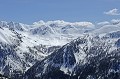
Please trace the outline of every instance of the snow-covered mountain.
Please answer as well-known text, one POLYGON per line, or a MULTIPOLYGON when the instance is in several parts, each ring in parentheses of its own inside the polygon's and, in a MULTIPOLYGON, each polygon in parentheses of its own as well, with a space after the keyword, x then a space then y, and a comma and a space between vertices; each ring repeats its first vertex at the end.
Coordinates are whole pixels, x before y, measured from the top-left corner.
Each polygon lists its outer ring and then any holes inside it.
POLYGON ((6 76, 13 76, 15 74, 19 73, 23 73, 25 71, 35 63, 37 62, 35 61, 39 61, 46 57, 48 54, 47 55, 48 47, 40 44, 39 45, 37 44, 31 44, 33 43, 28 41, 31 39, 27 40, 25 40, 23 39, 27 37, 24 37, 16 32, 8 29, 9 28, 1 28, 0 31, 0 73, 5 75, 6 76))
MULTIPOLYGON (((83 34, 85 32, 90 31, 94 29, 94 24, 93 24, 90 22, 76 22, 72 23, 59 20, 55 21, 49 21, 47 22, 41 21, 33 23, 35 25, 32 25, 37 27, 35 27, 31 29, 30 28, 30 33, 35 36, 41 36, 42 39, 45 40, 47 39, 51 41, 50 42, 52 41, 53 43, 50 44, 55 45, 63 45, 69 42, 83 34)), ((47 43, 48 45, 48 42, 47 43)))
MULTIPOLYGON (((50 21, 46 23, 37 22, 32 25, 23 24, 21 23, 9 22, 1 21, 0 24, 0 73, 6 76, 14 77, 20 75, 30 68, 32 66, 38 61, 40 61, 42 60, 49 55, 55 50, 59 48, 64 44, 68 43, 69 42, 75 38, 77 38, 77 36, 78 35, 74 36, 74 33, 71 33, 71 36, 69 32, 65 34, 64 34, 63 30, 69 30, 69 28, 72 32, 72 29, 74 30, 74 23, 68 23, 66 22, 62 24, 60 24, 64 21, 50 21), (64 25, 62 25, 66 23, 68 25, 64 25), (73 28, 71 28, 72 26, 73 28)), ((88 27, 93 26, 93 24, 89 22, 80 22, 80 24, 76 23, 77 25, 75 26, 80 27, 88 27)), ((76 30, 78 29, 75 29, 75 33, 77 34, 76 30)))
MULTIPOLYGON (((50 68, 56 68, 61 71, 65 74, 70 75, 74 73, 72 72, 76 73, 76 67, 79 65, 84 65, 88 62, 87 58, 89 54, 88 53, 87 55, 85 51, 87 50, 87 54, 88 52, 88 50, 92 49, 91 46, 97 46, 99 51, 100 51, 101 53, 101 49, 99 50, 100 46, 102 48, 106 48, 110 45, 111 47, 109 51, 111 51, 115 50, 120 46, 120 42, 118 39, 120 35, 119 36, 120 26, 120 20, 113 20, 110 22, 102 22, 95 24, 94 24, 90 22, 72 22, 74 23, 58 20, 56 21, 51 21, 45 22, 43 21, 35 22, 31 25, 24 24, 20 23, 10 22, 1 21, 0 24, 0 74, 11 77, 17 78, 26 72, 26 73, 23 78, 29 77, 33 70, 34 70, 34 72, 32 76, 35 78, 40 76, 40 74, 41 74, 47 75, 51 70, 50 68), (106 47, 104 45, 105 43, 106 47)), ((97 53, 100 53, 94 50, 95 55, 97 55, 97 53)), ((43 75, 43 78, 48 79, 44 77, 43 75)), ((92 56, 91 53, 90 56, 92 56)))
POLYGON ((43 60, 39 62, 38 62, 27 71, 24 76, 23 79, 119 79, 120 77, 120 71, 119 67, 120 63, 120 53, 119 55, 120 50, 119 45, 120 47, 120 39, 119 37, 115 38, 112 38, 107 35, 106 35, 102 37, 96 36, 89 34, 85 35, 84 36, 74 40, 71 42, 65 45, 59 49, 53 52, 53 53, 43 60), (105 37, 109 37, 110 38, 105 38, 105 37))
POLYGON ((22 78, 25 79, 119 79, 120 77, 120 71, 119 67, 120 59, 119 60, 120 54, 119 56, 120 48, 120 27, 119 23, 115 21, 104 25, 104 24, 100 27, 98 28, 96 25, 96 29, 95 29, 84 34, 78 38, 67 44, 63 46, 59 49, 55 51, 50 55, 43 60, 39 62, 38 62, 28 70, 22 78))
POLYGON ((93 23, 89 22, 76 22, 70 23, 72 22, 66 22, 61 20, 58 20, 54 21, 43 22, 45 21, 34 22, 32 25, 22 24, 23 23, 8 22, 10 23, 3 21, 0 22, 0 27, 10 28, 8 29, 13 30, 14 30, 18 33, 26 37, 27 38, 29 38, 36 41, 39 41, 40 44, 49 45, 55 46, 56 44, 56 46, 60 45, 61 46, 67 43, 83 34, 85 32, 87 32, 93 30, 95 25, 93 23))

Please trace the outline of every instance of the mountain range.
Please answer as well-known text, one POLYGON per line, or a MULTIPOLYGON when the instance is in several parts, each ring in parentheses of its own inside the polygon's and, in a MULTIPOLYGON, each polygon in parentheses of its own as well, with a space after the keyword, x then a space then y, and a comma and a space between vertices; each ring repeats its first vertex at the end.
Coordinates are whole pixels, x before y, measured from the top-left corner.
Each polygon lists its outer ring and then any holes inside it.
POLYGON ((120 79, 120 63, 119 56, 120 48, 119 50, 120 44, 120 20, 115 20, 115 19, 108 22, 108 21, 96 23, 96 24, 89 22, 67 22, 60 20, 44 22, 44 21, 35 22, 31 25, 20 23, 1 21, 0 22, 0 74, 1 74, 10 78, 16 79, 20 78, 21 79, 120 79))

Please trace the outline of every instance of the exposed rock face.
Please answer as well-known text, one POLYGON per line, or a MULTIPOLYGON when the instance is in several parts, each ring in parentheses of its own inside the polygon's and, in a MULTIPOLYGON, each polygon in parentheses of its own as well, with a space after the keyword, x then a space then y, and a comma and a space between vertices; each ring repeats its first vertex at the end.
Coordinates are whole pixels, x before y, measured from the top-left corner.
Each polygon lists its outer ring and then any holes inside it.
POLYGON ((119 51, 120 53, 120 48, 114 45, 117 44, 110 41, 114 39, 105 38, 101 38, 98 36, 93 37, 88 35, 85 36, 80 38, 79 38, 65 45, 42 61, 37 63, 26 72, 23 78, 26 79, 63 79, 119 79, 120 77, 120 56, 119 51))

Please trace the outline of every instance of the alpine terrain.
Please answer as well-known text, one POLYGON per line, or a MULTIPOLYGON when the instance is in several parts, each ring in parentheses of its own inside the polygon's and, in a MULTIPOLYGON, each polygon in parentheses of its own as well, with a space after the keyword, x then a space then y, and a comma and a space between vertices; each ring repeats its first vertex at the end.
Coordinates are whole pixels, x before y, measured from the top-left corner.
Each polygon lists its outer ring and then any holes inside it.
POLYGON ((35 22, 31 25, 29 25, 21 23, 12 22, 0 21, 0 73, 2 77, 4 77, 14 79, 120 79, 120 25, 120 20, 116 20, 114 19, 109 22, 108 21, 96 23, 86 22, 66 22, 62 20, 51 21, 45 22, 43 21, 35 22))

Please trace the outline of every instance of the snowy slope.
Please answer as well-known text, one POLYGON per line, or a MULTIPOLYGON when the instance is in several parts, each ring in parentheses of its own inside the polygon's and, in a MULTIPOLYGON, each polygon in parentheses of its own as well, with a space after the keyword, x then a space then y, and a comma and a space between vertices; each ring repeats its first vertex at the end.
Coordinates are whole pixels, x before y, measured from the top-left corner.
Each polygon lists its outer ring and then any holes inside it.
POLYGON ((5 27, 10 29, 11 30, 15 30, 15 31, 23 36, 27 36, 25 37, 33 40, 38 41, 39 41, 40 44, 49 45, 56 46, 60 45, 61 46, 69 42, 78 37, 85 32, 90 31, 88 30, 93 30, 94 28, 94 24, 93 24, 90 22, 66 22, 62 20, 57 20, 55 21, 51 21, 45 22, 43 21, 35 22, 31 25, 24 24, 20 23, 16 23, 11 21, 11 22, 0 21, 0 27, 5 27))
MULTIPOLYGON (((65 45, 58 50, 54 52, 45 59, 42 61, 37 63, 26 72, 24 76, 24 79, 38 79, 36 78, 45 79, 50 79, 48 78, 55 79, 62 79, 60 78, 66 79, 70 78, 71 79, 89 79, 94 78, 98 79, 98 78, 102 79, 102 78, 104 79, 105 77, 109 79, 110 77, 111 79, 115 78, 119 79, 120 77, 114 76, 112 76, 112 72, 114 74, 119 74, 119 68, 117 68, 117 70, 110 64, 108 64, 110 68, 109 68, 105 65, 105 63, 116 63, 116 66, 118 66, 117 61, 119 61, 119 55, 120 38, 119 35, 120 27, 119 23, 115 21, 114 23, 107 23, 107 22, 102 25, 102 23, 101 22, 101 27, 97 27, 93 30, 88 32, 88 34, 80 33, 81 32, 77 33, 76 34, 73 29, 69 32, 74 32, 70 34, 80 35, 80 38, 77 39, 65 45), (108 70, 104 68, 104 67, 108 68, 108 69, 108 70), (118 57, 118 58, 116 58, 116 54, 118 57), (105 66, 102 65, 103 62, 104 64, 105 66), (114 71, 109 71, 112 70, 114 71), (110 57, 112 58, 109 58, 110 57), (105 60, 107 61, 104 61, 105 60), (100 69, 101 68, 103 69, 100 69), (91 73, 93 74, 90 74, 91 73), (100 75, 101 74, 103 75, 100 75), (110 76, 107 76, 108 75, 110 76)), ((70 26, 69 27, 65 27, 65 28, 69 28, 69 30, 74 27, 70 26)), ((69 33, 66 32, 66 36, 69 33)), ((64 33, 63 31, 62 33, 64 33)))
POLYGON ((77 22, 73 23, 61 21, 57 20, 59 21, 50 21, 46 22, 42 21, 33 23, 33 25, 29 25, 25 24, 12 22, 0 21, 0 65, 0 73, 5 75, 8 76, 12 76, 10 77, 16 76, 20 76, 16 74, 21 74, 23 73, 36 63, 37 61, 41 61, 42 60, 49 55, 55 50, 59 48, 59 46, 61 46, 67 43, 81 35, 85 30, 93 29, 92 26, 95 26, 92 23, 88 22, 77 22), (79 34, 80 32, 81 34, 79 34))
MULTIPOLYGON (((47 68, 48 64, 49 65, 55 68, 58 67, 60 71, 64 72, 66 74, 72 74, 74 70, 78 64, 83 65, 87 62, 85 57, 89 55, 87 54, 86 54, 85 50, 91 49, 91 46, 98 46, 98 45, 104 48, 104 46, 109 45, 113 47, 109 49, 109 53, 114 50, 115 50, 120 46, 119 43, 120 43, 119 38, 120 24, 119 20, 113 20, 110 22, 102 22, 95 24, 94 24, 90 22, 67 22, 59 20, 55 21, 51 21, 45 22, 43 21, 35 22, 31 25, 24 24, 20 23, 10 22, 1 21, 0 24, 0 73, 5 75, 6 76, 12 76, 17 77, 24 73, 32 66, 37 62, 40 61, 47 57, 47 60, 39 66, 41 67, 42 65, 42 72, 46 72, 49 71, 49 67, 47 68), (57 53, 52 54, 52 57, 51 55, 54 51, 57 53), (77 39, 75 39, 79 37, 81 38, 77 39), (62 48, 59 47, 63 46, 62 48), (60 48, 60 50, 56 50, 59 49, 60 48), (55 61, 50 61, 53 60, 55 61)), ((36 73, 35 77, 40 75, 39 73, 40 71, 38 67, 38 70, 35 70, 36 73)), ((93 56, 91 53, 90 57, 93 56)), ((93 51, 96 52, 95 54, 99 52, 93 51)))
MULTIPOLYGON (((82 34, 88 30, 90 30, 94 29, 94 24, 93 24, 90 22, 73 22, 75 23, 66 22, 61 20, 57 20, 55 21, 51 21, 45 22, 43 21, 35 22, 33 26, 37 26, 35 27, 31 29, 30 28, 30 33, 35 36, 35 35, 38 36, 44 40, 48 39, 50 41, 49 45, 52 41, 53 42, 52 45, 61 45, 61 46, 69 42, 78 37, 82 34)), ((48 42, 47 43, 48 45, 48 42)))
POLYGON ((93 79, 97 77, 98 78, 103 79, 101 78, 106 77, 107 79, 111 78, 111 79, 115 78, 119 79, 120 77, 114 76, 112 76, 112 72, 114 75, 115 73, 119 74, 120 73, 119 68, 115 69, 111 63, 116 63, 116 66, 118 66, 120 65, 116 62, 119 61, 119 53, 120 52, 118 44, 120 43, 119 38, 120 40, 119 36, 118 38, 107 38, 96 36, 89 34, 91 35, 86 35, 77 39, 76 39, 60 48, 60 49, 54 52, 45 59, 43 61, 39 62, 38 62, 26 72, 23 78, 24 79, 62 79, 60 78, 67 79, 88 79, 93 77, 93 79), (116 58, 116 54, 118 57, 118 58, 116 58), (114 71, 109 71, 109 70, 113 70, 114 71), (104 64, 107 63, 108 65, 104 64), (108 67, 108 71, 107 69, 108 67), (107 61, 104 61, 105 60, 107 61), (105 67, 107 68, 104 68, 105 67), (102 74, 104 75, 101 75, 102 74), (108 75, 110 76, 107 76, 108 75))
POLYGON ((16 35, 13 33, 12 34, 12 30, 11 32, 8 28, 3 28, 5 29, 1 28, 0 31, 0 42, 7 43, 8 44, 12 44, 12 43, 14 40, 16 35))
POLYGON ((40 40, 38 39, 36 40, 36 38, 34 39, 33 35, 32 37, 28 36, 28 32, 27 34, 26 32, 22 30, 23 31, 19 30, 21 31, 11 29, 6 27, 1 27, 0 30, 0 73, 6 76, 13 77, 17 75, 18 76, 17 74, 19 74, 19 75, 23 73, 28 69, 35 63, 38 61, 41 61, 43 59, 53 51, 54 51, 54 50, 59 48, 59 46, 57 47, 52 46, 40 45, 42 44, 38 43, 43 41, 40 41, 39 42, 37 40, 40 40))
POLYGON ((120 30, 120 26, 114 25, 106 25, 102 27, 99 29, 95 29, 97 30, 93 31, 93 33, 100 34, 109 33, 110 32, 119 31, 120 30))

